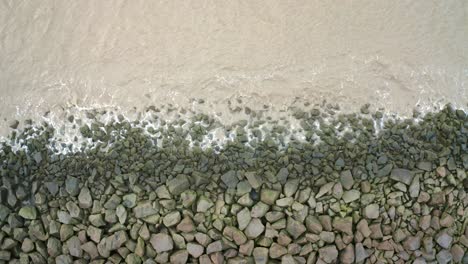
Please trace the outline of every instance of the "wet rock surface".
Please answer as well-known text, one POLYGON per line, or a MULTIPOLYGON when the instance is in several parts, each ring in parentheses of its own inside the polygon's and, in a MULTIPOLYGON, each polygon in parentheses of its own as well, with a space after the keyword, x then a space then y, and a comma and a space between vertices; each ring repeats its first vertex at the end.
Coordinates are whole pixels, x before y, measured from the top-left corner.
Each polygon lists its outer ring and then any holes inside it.
POLYGON ((0 154, 1 187, 0 192, 0 263, 312 263, 463 263, 467 261, 468 233, 468 197, 466 188, 468 164, 468 121, 465 112, 448 107, 439 112, 427 114, 418 121, 387 119, 377 133, 373 118, 381 118, 374 114, 336 114, 333 106, 308 112, 295 110, 304 139, 298 141, 287 125, 252 115, 251 120, 234 124, 224 131, 231 139, 222 146, 215 141, 208 143, 202 140, 214 129, 220 126, 213 117, 195 114, 191 120, 166 122, 155 118, 154 122, 165 122, 160 126, 145 126, 147 121, 128 121, 121 117, 105 125, 93 118, 90 125, 75 123, 81 135, 94 145, 84 144, 77 150, 66 144, 60 148, 71 148, 65 153, 57 153, 54 135, 59 132, 45 123, 11 135, 10 142, 2 143, 0 154), (270 124, 269 129, 260 129, 263 124, 270 124), (12 142, 22 147, 13 149, 12 142))

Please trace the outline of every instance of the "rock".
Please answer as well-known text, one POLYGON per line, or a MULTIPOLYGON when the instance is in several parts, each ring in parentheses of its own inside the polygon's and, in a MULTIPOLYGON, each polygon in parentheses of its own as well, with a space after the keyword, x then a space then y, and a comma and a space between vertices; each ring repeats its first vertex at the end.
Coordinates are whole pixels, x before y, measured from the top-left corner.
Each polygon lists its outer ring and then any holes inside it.
POLYGON ((410 236, 408 237, 407 237, 403 244, 404 249, 408 251, 414 251, 419 249, 421 244, 421 240, 420 237, 416 236, 410 236))
POLYGON ((126 222, 127 216, 127 212, 124 206, 120 204, 121 205, 118 205, 115 212, 118 219, 121 224, 124 224, 126 222))
POLYGON ((440 226, 443 227, 451 227, 454 223, 454 218, 449 214, 445 212, 444 212, 441 217, 440 220, 440 226))
POLYGON ((11 120, 8 122, 8 126, 13 129, 17 129, 19 125, 20 122, 17 120, 11 120))
POLYGON ((179 212, 178 211, 174 211, 169 213, 163 218, 163 222, 166 227, 171 227, 177 225, 181 220, 181 216, 179 212))
POLYGON ((448 249, 449 249, 453 240, 452 236, 451 236, 444 230, 440 232, 436 235, 436 240, 437 244, 443 248, 448 249))
POLYGON ((55 182, 45 182, 44 184, 47 189, 52 196, 54 196, 58 193, 59 189, 59 187, 57 183, 57 182, 53 181, 55 182))
POLYGON ((335 236, 333 232, 326 231, 322 231, 319 236, 321 240, 327 243, 333 243, 335 239, 335 236))
POLYGON ((214 203, 208 198, 204 196, 200 196, 197 203, 197 212, 203 212, 201 213, 207 212, 210 208, 214 206, 214 203))
POLYGON ((122 199, 122 205, 127 208, 134 208, 136 205, 137 195, 133 193, 125 195, 124 195, 122 199))
POLYGON ((365 259, 369 257, 369 255, 365 249, 362 243, 356 243, 355 248, 355 259, 356 263, 358 263, 365 260, 365 259))
POLYGON ((143 218, 157 214, 157 212, 155 208, 152 205, 150 201, 140 201, 133 209, 134 216, 137 218, 143 218))
POLYGON ((238 176, 237 178, 236 173, 234 170, 230 170, 222 175, 221 178, 222 182, 229 188, 236 188, 237 185, 239 181, 238 176))
POLYGON ((81 246, 81 249, 89 255, 91 259, 94 259, 100 256, 99 255, 96 245, 93 242, 89 241, 81 246))
POLYGON ((56 238, 54 237, 50 237, 47 242, 47 251, 50 256, 55 257, 62 253, 62 245, 60 241, 56 238))
POLYGON ((104 208, 112 210, 115 210, 117 207, 121 202, 121 198, 117 194, 113 194, 107 201, 104 205, 104 208))
POLYGON ((178 176, 173 179, 168 181, 166 185, 167 185, 168 188, 170 193, 175 196, 177 196, 179 195, 186 190, 190 188, 190 183, 187 176, 185 175, 179 174, 178 176))
POLYGON ((453 258, 452 254, 447 250, 441 250, 441 252, 440 250, 436 256, 437 262, 439 264, 446 264, 451 262, 453 258))
POLYGON ((37 217, 37 211, 35 207, 33 206, 23 206, 19 211, 18 215, 25 219, 32 220, 36 219, 37 217))
POLYGON ((368 223, 366 219, 361 219, 359 223, 358 223, 356 227, 357 231, 358 231, 366 238, 370 236, 371 232, 370 227, 369 229, 368 223))
POLYGON ((95 242, 95 243, 99 243, 101 239, 102 231, 102 230, 98 228, 91 225, 92 226, 88 226, 87 230, 87 234, 91 240, 95 242))
POLYGON ((261 217, 265 216, 265 215, 268 211, 270 207, 270 206, 260 201, 252 207, 251 213, 251 217, 257 218, 261 218, 261 217))
POLYGON ((315 216, 309 215, 306 219, 305 221, 307 229, 311 232, 315 234, 320 234, 320 233, 323 229, 323 228, 320 222, 315 216))
POLYGON ((251 192, 252 188, 248 181, 241 181, 237 184, 236 191, 236 196, 238 196, 239 197, 251 192))
POLYGON ((176 227, 177 231, 181 232, 188 233, 195 231, 195 227, 193 222, 191 218, 188 216, 186 216, 176 227))
POLYGON ((2 204, 0 204, 0 224, 4 221, 5 221, 9 214, 10 214, 11 210, 7 207, 2 204))
POLYGON ((80 207, 85 209, 93 207, 92 206, 92 202, 93 204, 92 197, 90 191, 88 187, 83 187, 85 188, 82 188, 78 196, 78 200, 79 204, 80 207))
POLYGON ((263 188, 261 191, 260 196, 260 200, 264 203, 268 205, 274 205, 276 201, 279 197, 280 193, 279 191, 270 189, 263 188))
POLYGON ((416 166, 417 168, 428 172, 432 170, 432 163, 428 161, 421 161, 416 164, 416 166))
POLYGON ((343 188, 341 184, 341 183, 337 182, 339 183, 336 183, 333 187, 332 193, 333 197, 335 197, 337 199, 341 199, 343 195, 343 188))
POLYGON ((204 247, 198 244, 194 243, 188 243, 187 246, 187 251, 192 257, 196 258, 200 257, 203 253, 204 251, 204 247))
MULTIPOLYGON (((27 238, 25 239, 24 239, 21 246, 21 250, 26 253, 28 253, 34 250, 34 243, 31 239, 27 238)), ((2 248, 6 249, 5 246, 5 240, 2 247, 2 248)))
POLYGON ((170 256, 170 263, 179 264, 183 264, 187 263, 188 258, 188 254, 186 250, 179 250, 175 252, 170 256))
POLYGON ((377 204, 368 204, 364 209, 364 214, 366 218, 371 219, 377 219, 379 216, 379 205, 377 204))
POLYGON ((286 229, 289 234, 295 239, 299 238, 306 230, 306 227, 300 222, 295 220, 291 217, 289 217, 287 221, 287 225, 286 229))
POLYGON ((359 199, 360 197, 360 192, 356 190, 350 190, 345 192, 344 191, 342 198, 345 203, 350 203, 359 199))
POLYGON ((259 218, 252 218, 250 222, 244 231, 245 235, 250 239, 255 239, 261 234, 262 234, 265 229, 265 227, 259 218))
POLYGON ((285 247, 280 245, 276 243, 273 243, 270 248, 269 253, 269 257, 274 258, 272 259, 277 259, 286 254, 287 254, 288 251, 287 250, 285 247))
POLYGON ((295 194, 298 189, 299 185, 299 179, 290 179, 292 180, 288 180, 284 186, 284 190, 283 191, 286 197, 291 197, 295 194))
POLYGON ((73 202, 70 201, 66 203, 66 207, 69 213, 72 218, 80 218, 81 214, 81 209, 73 202))
POLYGON ((355 250, 353 244, 349 244, 341 251, 340 256, 340 263, 347 264, 349 264, 354 263, 355 259, 355 250))
POLYGON ((419 175, 416 175, 412 181, 410 186, 409 187, 409 193, 410 197, 415 198, 417 198, 419 196, 420 186, 419 175))
POLYGON ((172 238, 168 235, 163 233, 157 233, 159 234, 155 234, 151 235, 150 242, 155 251, 159 254, 159 253, 171 251, 173 249, 174 245, 172 238))
POLYGON ((172 198, 170 193, 166 185, 162 185, 157 188, 156 189, 156 194, 159 199, 170 199, 172 198))
POLYGON ((462 261, 464 254, 465 256, 465 251, 460 245, 456 244, 457 245, 453 245, 450 251, 452 255, 453 261, 456 263, 460 263, 462 261))
POLYGON ((217 241, 211 243, 207 246, 206 250, 206 254, 210 254, 216 252, 221 252, 223 249, 223 244, 221 240, 217 240, 217 241))
POLYGON ((261 247, 257 247, 253 249, 253 253, 254 260, 256 264, 267 264, 269 259, 268 252, 269 254, 269 250, 267 248, 261 247))
POLYGON ((354 179, 352 174, 350 170, 346 170, 346 171, 341 172, 340 177, 340 182, 344 189, 349 190, 351 189, 354 184, 354 179))
POLYGON ((287 168, 281 168, 277 174, 276 177, 278 181, 282 184, 285 184, 287 179, 289 175, 289 172, 287 168))
POLYGON ((330 193, 332 189, 335 184, 336 183, 330 182, 325 184, 320 187, 319 191, 315 197, 317 199, 325 195, 330 193))
POLYGON ((432 194, 431 196, 430 203, 428 204, 433 205, 441 205, 445 204, 445 194, 442 190, 442 192, 437 192, 432 194))
POLYGON ((254 172, 246 172, 245 175, 249 183, 252 187, 252 188, 256 189, 260 188, 263 182, 262 181, 261 177, 259 176, 254 172))
POLYGON ((81 243, 78 237, 77 236, 73 236, 66 242, 68 249, 69 254, 74 257, 80 258, 82 255, 81 243))
POLYGON ((410 171, 406 169, 396 168, 391 171, 390 178, 396 181, 401 182, 407 185, 410 185, 411 181, 412 181, 414 176, 413 172, 410 171))
POLYGON ((352 231, 353 226, 352 221, 352 217, 347 217, 343 218, 335 217, 333 220, 333 228, 338 231, 340 231, 349 235, 353 235, 353 229, 352 231))
POLYGON ((55 258, 55 263, 58 264, 72 264, 73 262, 72 257, 69 255, 60 255, 55 258))
POLYGON ((241 230, 243 230, 247 227, 251 220, 251 214, 248 208, 245 207, 245 208, 238 212, 237 215, 238 228, 241 230))
POLYGON ((77 178, 70 176, 68 176, 65 182, 65 189, 69 195, 73 196, 77 196, 78 195, 80 190, 79 187, 79 181, 77 178))
POLYGON ((338 257, 338 251, 334 245, 330 245, 330 246, 323 247, 319 249, 319 257, 326 263, 332 263, 336 261, 338 257))
POLYGON ((431 219, 431 215, 424 215, 426 216, 422 216, 419 221, 419 225, 422 230, 426 230, 430 227, 431 219))

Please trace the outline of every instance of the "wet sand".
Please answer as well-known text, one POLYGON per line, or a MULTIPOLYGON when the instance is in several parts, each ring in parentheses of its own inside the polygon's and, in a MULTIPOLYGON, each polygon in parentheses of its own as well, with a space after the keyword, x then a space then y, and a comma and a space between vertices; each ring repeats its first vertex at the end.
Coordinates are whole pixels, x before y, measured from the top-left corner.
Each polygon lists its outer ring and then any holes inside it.
POLYGON ((298 97, 313 103, 325 100, 340 104, 343 109, 356 110, 365 102, 402 115, 410 113, 414 107, 430 111, 448 102, 464 108, 467 102, 468 64, 468 42, 467 3, 462 1, 400 1, 396 4, 385 1, 334 1, 326 3, 319 1, 306 1, 293 4, 277 1, 270 4, 208 1, 140 1, 136 2, 122 1, 102 2, 48 1, 34 2, 4 1, 0 2, 0 112, 2 135, 9 131, 6 127, 8 120, 30 118, 41 120, 45 111, 59 116, 61 111, 72 106, 83 108, 119 108, 124 112, 133 108, 170 103, 187 108, 192 107, 190 98, 202 98, 207 102, 206 113, 222 112, 228 121, 227 101, 242 97, 243 103, 253 108, 269 105, 278 110, 291 105, 298 97))

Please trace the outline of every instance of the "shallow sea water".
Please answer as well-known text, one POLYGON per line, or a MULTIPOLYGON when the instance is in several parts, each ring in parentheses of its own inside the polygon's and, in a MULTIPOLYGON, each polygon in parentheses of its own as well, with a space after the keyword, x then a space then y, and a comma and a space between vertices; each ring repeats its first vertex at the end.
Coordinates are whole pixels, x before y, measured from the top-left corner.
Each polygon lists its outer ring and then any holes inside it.
POLYGON ((10 1, 0 1, 0 119, 1 135, 10 131, 7 125, 11 120, 29 118, 39 121, 44 119, 43 114, 50 110, 47 119, 62 120, 68 113, 88 109, 115 109, 128 115, 147 106, 167 104, 212 114, 220 114, 227 123, 236 118, 229 112, 229 101, 255 109, 262 109, 264 105, 270 106, 271 116, 306 101, 319 105, 324 101, 340 105, 343 110, 352 111, 369 102, 375 109, 383 107, 387 112, 409 115, 415 107, 422 111, 434 110, 448 102, 462 108, 467 107, 468 57, 468 16, 468 4, 464 0, 438 1, 400 1, 396 3, 385 1, 302 1, 294 3, 279 1, 262 2, 212 1, 10 1), (201 106, 193 103, 192 98, 203 98, 206 103, 201 106))

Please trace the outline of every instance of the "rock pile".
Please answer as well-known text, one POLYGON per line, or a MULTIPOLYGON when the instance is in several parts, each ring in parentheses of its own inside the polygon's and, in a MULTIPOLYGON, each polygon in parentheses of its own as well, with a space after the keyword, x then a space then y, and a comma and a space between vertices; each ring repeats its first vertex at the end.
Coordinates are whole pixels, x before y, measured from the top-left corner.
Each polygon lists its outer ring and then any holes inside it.
POLYGON ((174 123, 148 132, 123 119, 106 125, 98 122, 80 128, 81 133, 97 146, 59 155, 53 151, 55 129, 46 124, 11 136, 24 147, 16 151, 4 142, 0 155, 1 188, 0 193, 0 263, 281 263, 468 263, 468 194, 468 144, 468 120, 465 112, 448 107, 438 113, 428 114, 417 123, 412 120, 388 121, 377 135, 371 119, 357 115, 340 115, 327 123, 319 110, 293 113, 301 122, 306 141, 292 139, 286 145, 281 142, 289 131, 278 125, 267 131, 260 129, 261 122, 250 126, 242 122, 230 129, 236 132, 234 140, 222 148, 211 147, 201 148, 195 139, 206 135, 214 123, 208 116, 197 116, 185 131, 174 123), (320 131, 311 125, 321 121, 320 131))

